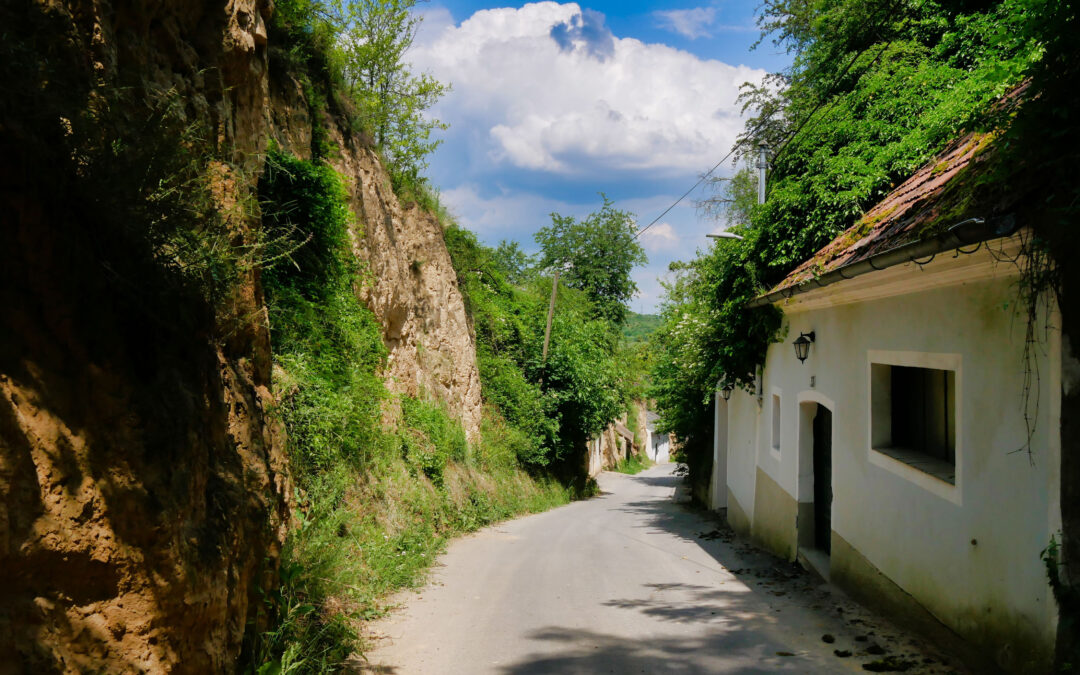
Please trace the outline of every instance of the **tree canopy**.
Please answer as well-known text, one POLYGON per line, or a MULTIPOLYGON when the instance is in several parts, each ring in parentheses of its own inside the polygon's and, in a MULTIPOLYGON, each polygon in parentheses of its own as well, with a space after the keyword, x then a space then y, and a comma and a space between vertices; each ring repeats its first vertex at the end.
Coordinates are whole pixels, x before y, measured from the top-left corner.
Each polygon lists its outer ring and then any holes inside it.
MULTIPOLYGON (((423 180, 422 172, 427 166, 426 158, 442 141, 432 138, 435 131, 448 127, 427 113, 450 87, 427 74, 413 72, 406 58, 422 19, 414 10, 417 0, 280 0, 275 7, 274 28, 286 34, 285 43, 292 45, 291 59, 305 61, 308 68, 328 80, 330 88, 344 93, 358 109, 360 126, 371 133, 386 161, 396 188, 419 185, 423 180)), ((308 87, 308 98, 333 98, 334 91, 317 94, 314 88, 308 87)))
POLYGON ((502 243, 495 249, 482 245, 470 231, 450 226, 446 231, 446 239, 476 334, 477 357, 485 402, 498 408, 517 434, 517 453, 521 462, 536 467, 556 467, 571 473, 578 469, 585 440, 597 434, 626 410, 638 378, 612 324, 601 316, 588 293, 560 283, 548 359, 541 356, 552 278, 540 276, 522 264, 527 258, 516 244, 502 243))
POLYGON ((634 267, 647 262, 646 254, 636 238, 636 225, 632 214, 615 208, 613 202, 604 195, 602 208, 582 220, 551 213, 552 224, 539 230, 534 237, 541 248, 540 267, 546 269, 562 269, 564 282, 569 287, 584 291, 595 305, 595 311, 598 316, 617 325, 624 324, 627 310, 626 303, 637 291, 637 286, 630 276, 634 267))

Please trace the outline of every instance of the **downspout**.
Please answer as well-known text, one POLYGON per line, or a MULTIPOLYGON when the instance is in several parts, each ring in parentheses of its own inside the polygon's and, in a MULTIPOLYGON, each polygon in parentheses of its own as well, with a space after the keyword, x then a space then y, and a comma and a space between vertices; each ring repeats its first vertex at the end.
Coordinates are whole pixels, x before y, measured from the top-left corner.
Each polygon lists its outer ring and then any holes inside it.
POLYGON ((981 218, 970 218, 952 226, 945 232, 932 238, 898 246, 857 262, 846 265, 815 278, 809 279, 794 286, 778 290, 755 298, 746 305, 751 308, 763 306, 784 300, 803 293, 866 274, 957 248, 1011 235, 1018 229, 1014 218, 1010 215, 988 220, 981 218))

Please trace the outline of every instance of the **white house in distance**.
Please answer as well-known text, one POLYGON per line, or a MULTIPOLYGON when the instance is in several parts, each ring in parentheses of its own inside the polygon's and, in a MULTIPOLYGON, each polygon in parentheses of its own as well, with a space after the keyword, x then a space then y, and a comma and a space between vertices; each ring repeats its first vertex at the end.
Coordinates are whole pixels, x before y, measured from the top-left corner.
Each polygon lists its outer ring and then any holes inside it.
POLYGON ((646 412, 647 418, 647 440, 646 444, 648 457, 656 463, 666 463, 670 461, 670 438, 668 434, 661 434, 656 432, 655 426, 660 416, 651 410, 646 412))
POLYGON ((1059 495, 1061 348, 1056 306, 1041 310, 1032 335, 1018 289, 1019 263, 1027 231, 997 204, 980 219, 949 206, 979 172, 988 138, 971 134, 953 144, 755 304, 775 304, 784 311, 786 338, 769 346, 756 392, 717 392, 715 453, 710 502, 725 511, 732 527, 785 558, 802 561, 857 598, 921 629, 1012 672, 1048 672, 1055 644, 1057 609, 1040 555, 1061 525, 1059 495))

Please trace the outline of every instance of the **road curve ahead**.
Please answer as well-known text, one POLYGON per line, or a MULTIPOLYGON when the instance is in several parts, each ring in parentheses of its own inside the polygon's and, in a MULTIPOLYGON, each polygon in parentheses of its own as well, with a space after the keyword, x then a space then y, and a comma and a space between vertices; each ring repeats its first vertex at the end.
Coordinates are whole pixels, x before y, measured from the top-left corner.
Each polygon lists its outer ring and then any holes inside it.
POLYGON ((599 479, 603 496, 495 526, 452 543, 426 588, 401 595, 403 607, 374 625, 375 646, 359 669, 368 672, 433 675, 487 673, 808 673, 863 672, 862 664, 883 657, 865 652, 871 644, 912 662, 908 672, 954 672, 934 656, 929 657, 911 640, 793 567, 735 541, 713 521, 678 504, 674 498, 679 481, 669 463, 633 476, 605 472, 599 479))

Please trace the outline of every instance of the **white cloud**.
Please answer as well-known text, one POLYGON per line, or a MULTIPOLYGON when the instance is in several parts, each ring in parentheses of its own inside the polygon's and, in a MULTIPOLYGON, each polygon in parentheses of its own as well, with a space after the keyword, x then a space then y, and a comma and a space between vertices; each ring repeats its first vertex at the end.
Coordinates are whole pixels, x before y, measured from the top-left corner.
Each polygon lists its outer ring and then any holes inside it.
POLYGON ((661 27, 678 33, 692 40, 703 37, 711 37, 710 27, 716 20, 717 10, 713 7, 699 7, 691 9, 657 11, 653 13, 657 18, 661 27))
POLYGON ((465 184, 440 192, 440 199, 454 216, 483 239, 490 240, 497 238, 517 239, 527 250, 532 247, 532 233, 540 227, 550 224, 550 214, 554 212, 566 215, 578 215, 589 212, 595 205, 579 205, 530 193, 508 191, 488 197, 482 196, 475 185, 465 184))
POLYGON ((667 250, 676 250, 680 248, 681 240, 679 235, 671 224, 666 222, 661 222, 650 227, 641 234, 640 238, 643 246, 647 251, 651 252, 667 250))
POLYGON ((740 83, 760 80, 765 71, 700 58, 672 47, 613 36, 604 24, 603 16, 572 3, 540 2, 517 9, 505 8, 479 11, 457 26, 446 12, 429 14, 411 57, 415 66, 454 86, 434 114, 454 127, 476 132, 489 160, 518 168, 569 175, 608 171, 686 173, 709 165, 730 148, 743 123, 735 101, 740 83))

